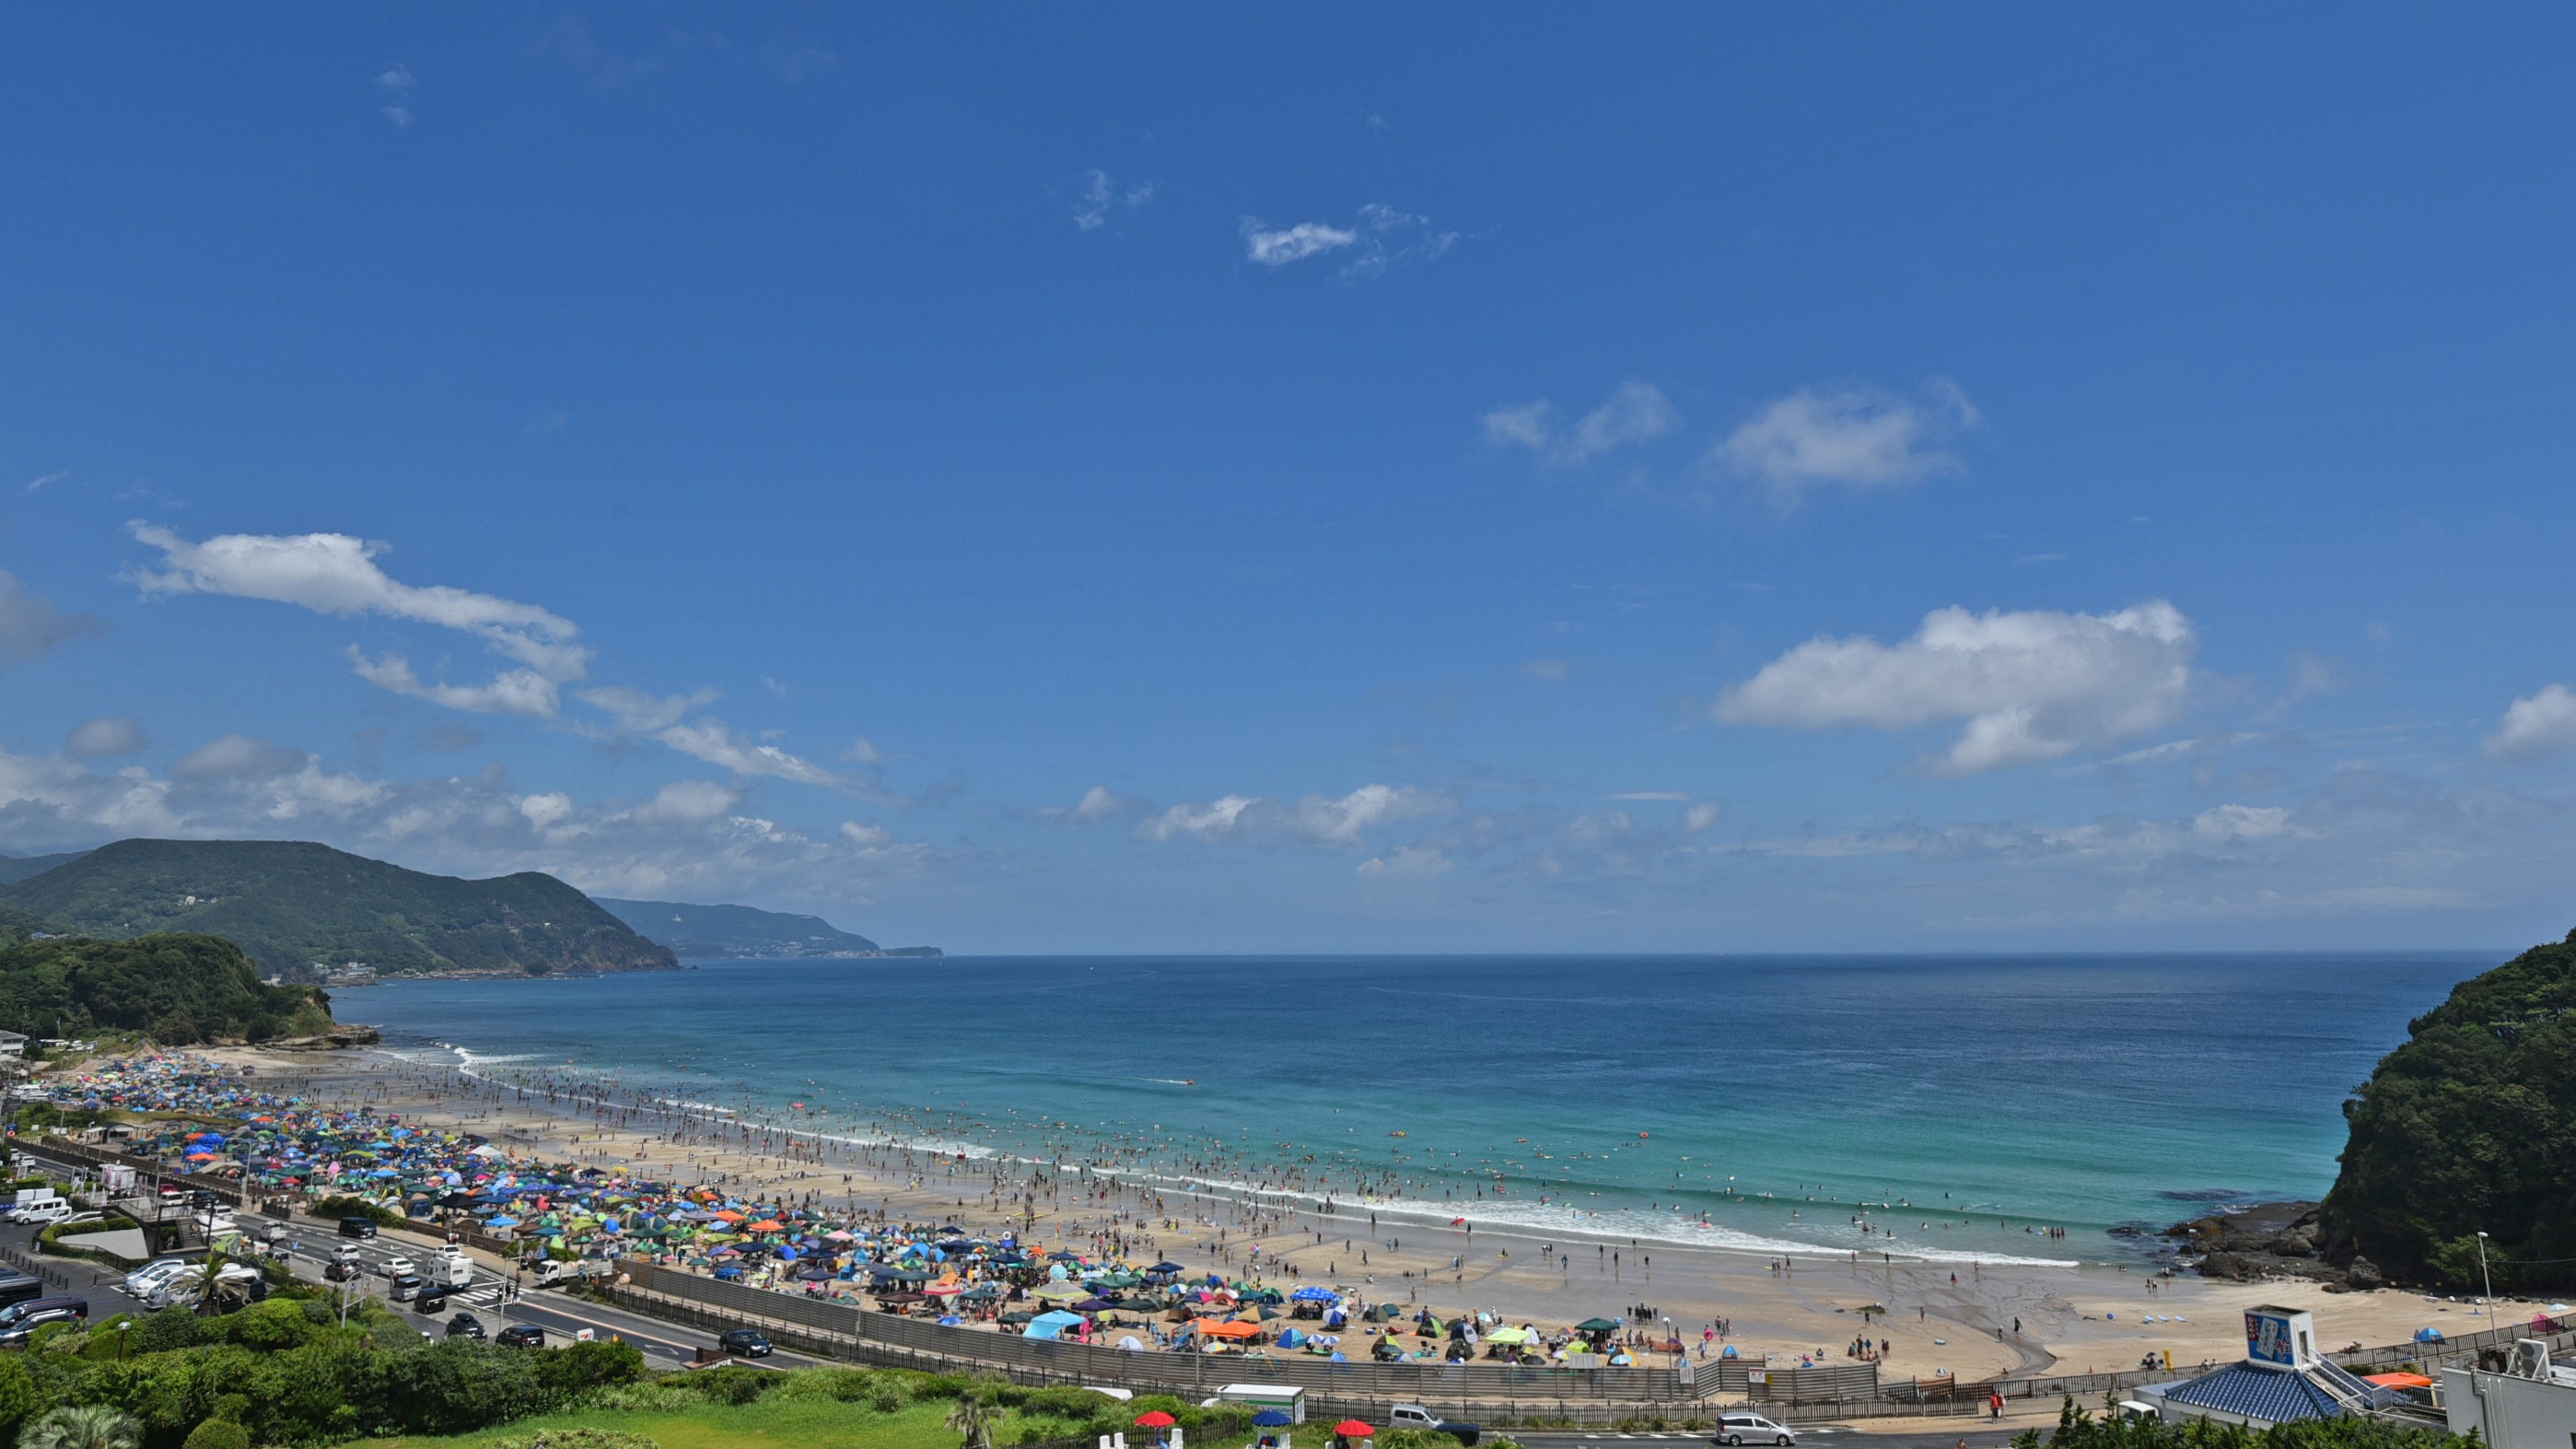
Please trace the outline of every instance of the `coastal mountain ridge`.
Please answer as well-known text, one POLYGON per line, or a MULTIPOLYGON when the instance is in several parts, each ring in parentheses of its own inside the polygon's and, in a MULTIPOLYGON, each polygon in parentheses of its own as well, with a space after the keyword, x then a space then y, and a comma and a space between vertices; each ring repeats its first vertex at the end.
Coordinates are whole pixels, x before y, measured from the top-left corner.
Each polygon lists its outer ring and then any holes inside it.
POLYGON ((14 884, 77 859, 86 852, 65 852, 27 857, 12 857, 0 854, 0 885, 14 884))
POLYGON ((631 900, 595 897, 596 902, 644 936, 667 947, 679 956, 695 958, 836 958, 940 955, 937 947, 884 948, 866 937, 836 928, 819 916, 769 911, 740 905, 631 900))
POLYGON ((2561 1290, 2576 1286, 2576 1212, 2570 1212, 2571 1184, 2576 1184, 2576 930, 2563 941, 2536 947, 2454 988, 2446 1002, 2409 1023, 2409 1040, 2384 1058, 2344 1106, 2350 1132, 2337 1181, 2320 1208, 2318 1249, 2329 1261, 2371 1264, 2371 1274, 2402 1283, 2437 1282, 2483 1292, 2489 1278, 2497 1288, 2561 1290))
MULTIPOLYGON (((137 1032, 165 1045, 314 1038, 343 1034, 330 1017, 327 995, 314 986, 265 985, 248 954, 230 941, 198 934, 154 934, 131 940, 53 939, 0 948, 0 1026, 33 1037, 84 1037, 106 1032, 137 1032)), ((346 1038, 363 1042, 374 1037, 361 1029, 346 1038)))
POLYGON ((355 963, 385 976, 451 973, 540 975, 678 969, 676 957, 550 874, 528 872, 481 881, 429 875, 309 842, 131 840, 106 845, 16 883, 0 885, 0 907, 60 933, 118 941, 174 931, 220 937, 240 947, 266 973, 304 981, 355 963))

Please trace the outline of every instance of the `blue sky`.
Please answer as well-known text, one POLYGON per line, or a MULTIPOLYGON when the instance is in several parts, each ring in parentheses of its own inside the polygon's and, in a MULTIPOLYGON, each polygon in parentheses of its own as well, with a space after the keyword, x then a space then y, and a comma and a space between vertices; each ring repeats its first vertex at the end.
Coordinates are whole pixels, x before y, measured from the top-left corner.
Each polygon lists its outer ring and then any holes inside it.
POLYGON ((547 869, 596 892, 808 908, 878 937, 968 950, 1995 949, 2512 944, 2566 930, 2576 672, 2562 572, 2576 440, 2564 12, 2205 7, 2103 12, 1874 6, 1012 11, 500 6, 427 15, 315 10, 264 28, 200 10, 19 12, 0 22, 0 185, 11 202, 0 298, 0 853, 29 854, 140 834, 311 838, 441 872, 547 869))

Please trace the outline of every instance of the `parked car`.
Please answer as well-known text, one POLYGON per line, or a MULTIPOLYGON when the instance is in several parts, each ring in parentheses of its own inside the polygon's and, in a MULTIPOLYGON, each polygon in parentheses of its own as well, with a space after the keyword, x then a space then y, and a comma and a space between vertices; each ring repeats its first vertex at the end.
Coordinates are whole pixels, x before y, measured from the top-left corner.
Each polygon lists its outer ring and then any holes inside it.
POLYGON ((49 1323, 86 1321, 89 1307, 85 1299, 68 1296, 55 1296, 31 1299, 0 1310, 0 1347, 23 1347, 34 1332, 49 1323))
POLYGON ((353 1239, 371 1239, 379 1236, 378 1224, 371 1218, 363 1216, 350 1216, 340 1219, 338 1229, 341 1236, 353 1239))
POLYGON ((742 1328, 724 1332, 718 1339, 719 1349, 730 1355, 748 1358, 766 1357, 774 1352, 772 1344, 758 1331, 747 1328, 742 1328))
POLYGON ((46 1286, 41 1280, 30 1275, 15 1273, 0 1273, 0 1307, 12 1306, 31 1299, 45 1296, 46 1286))
POLYGON ((1745 1413, 1729 1413, 1721 1416, 1711 1442, 1716 1445, 1739 1446, 1749 1443, 1767 1443, 1777 1446, 1787 1446, 1795 1444, 1795 1433, 1788 1428, 1757 1414, 1745 1413))
POLYGON ((1443 1420, 1420 1405, 1404 1403, 1390 1405, 1388 1413, 1389 1427, 1417 1429, 1450 1435, 1466 1446, 1477 1445, 1481 1432, 1480 1426, 1472 1423, 1443 1420))
POLYGON ((488 1338, 486 1327, 471 1311, 461 1311, 449 1319, 446 1328, 446 1336, 451 1339, 463 1337, 478 1340, 488 1338))
POLYGON ((417 1296, 425 1286, 426 1280, 417 1274, 406 1273, 391 1277, 388 1284, 388 1298, 397 1302, 410 1300, 417 1296))
POLYGON ((494 1340, 497 1344, 507 1347, 542 1348, 546 1343, 545 1331, 535 1324, 513 1324, 501 1330, 494 1340))
POLYGON ((172 1275, 193 1266, 193 1260, 183 1256, 170 1255, 154 1259, 129 1272, 122 1283, 125 1291, 140 1296, 146 1296, 172 1275))

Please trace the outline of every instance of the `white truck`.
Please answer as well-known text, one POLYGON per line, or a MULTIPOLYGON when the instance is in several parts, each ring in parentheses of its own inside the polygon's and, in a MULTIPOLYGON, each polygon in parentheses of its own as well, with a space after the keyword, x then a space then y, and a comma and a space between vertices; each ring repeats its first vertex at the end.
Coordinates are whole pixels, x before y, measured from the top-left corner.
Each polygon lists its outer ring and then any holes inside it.
POLYGON ((1443 1420, 1420 1405, 1404 1403, 1390 1404, 1388 1415, 1388 1427, 1417 1429, 1454 1436, 1462 1445, 1472 1446, 1477 1443, 1482 1429, 1476 1424, 1443 1420))
POLYGON ((450 1243, 440 1248, 436 1256, 420 1270, 430 1284, 452 1290, 467 1288, 473 1283, 474 1266, 465 1249, 450 1243))
POLYGON ((615 1272, 613 1265, 599 1260, 586 1259, 571 1261, 546 1260, 537 1265, 533 1279, 534 1286, 541 1287, 577 1284, 583 1281, 608 1278, 615 1272))

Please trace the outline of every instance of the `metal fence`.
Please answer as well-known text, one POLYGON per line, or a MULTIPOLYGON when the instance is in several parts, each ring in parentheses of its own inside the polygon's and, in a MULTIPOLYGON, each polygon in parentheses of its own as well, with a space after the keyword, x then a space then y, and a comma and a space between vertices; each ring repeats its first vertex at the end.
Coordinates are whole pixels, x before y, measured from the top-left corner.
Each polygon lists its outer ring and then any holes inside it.
MULTIPOLYGON (((1053 1382, 1108 1382, 1182 1392, 1248 1379, 1302 1386, 1319 1397, 1355 1403, 1411 1402, 1438 1404, 1525 1402, 1688 1406, 1703 1393, 1696 1377, 1708 1367, 1569 1368, 1491 1364, 1336 1362, 1314 1357, 1244 1358, 1033 1339, 932 1323, 834 1301, 747 1287, 639 1262, 620 1263, 630 1296, 655 1302, 657 1310, 688 1307, 712 1320, 763 1325, 836 1356, 886 1361, 893 1357, 1053 1382)), ((1817 1373, 1837 1375, 1832 1387, 1848 1387, 1848 1370, 1781 1371, 1784 1379, 1807 1375, 1818 1391, 1833 1396, 1817 1373)))

